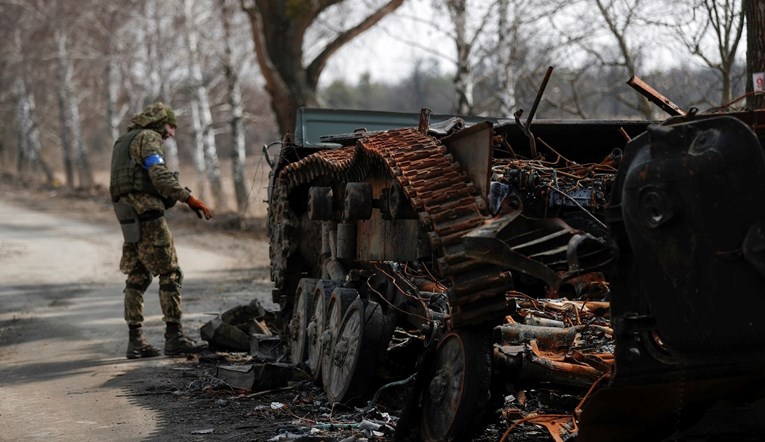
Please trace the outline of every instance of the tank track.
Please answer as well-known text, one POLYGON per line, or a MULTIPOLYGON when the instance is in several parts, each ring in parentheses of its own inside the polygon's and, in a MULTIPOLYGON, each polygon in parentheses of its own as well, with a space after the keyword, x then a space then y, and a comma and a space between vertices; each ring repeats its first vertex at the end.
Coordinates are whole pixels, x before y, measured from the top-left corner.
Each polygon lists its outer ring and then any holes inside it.
POLYGON ((337 181, 361 181, 375 172, 386 170, 397 182, 417 213, 420 222, 428 235, 441 276, 450 278, 452 285, 448 292, 451 310, 451 325, 456 328, 493 322, 507 314, 506 291, 512 287, 512 276, 496 267, 465 256, 460 237, 486 222, 488 215, 488 208, 478 189, 441 142, 412 128, 404 128, 372 134, 357 141, 356 146, 320 151, 288 165, 279 174, 276 181, 279 204, 285 204, 290 190, 324 176, 337 181))

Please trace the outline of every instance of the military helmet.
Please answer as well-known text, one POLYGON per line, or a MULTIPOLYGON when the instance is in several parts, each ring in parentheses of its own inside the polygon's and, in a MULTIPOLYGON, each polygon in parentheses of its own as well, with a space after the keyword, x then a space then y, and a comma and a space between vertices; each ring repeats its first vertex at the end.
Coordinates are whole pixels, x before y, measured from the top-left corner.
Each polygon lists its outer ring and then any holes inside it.
POLYGON ((166 123, 171 125, 175 127, 177 127, 177 122, 176 117, 174 112, 170 106, 166 106, 166 110, 167 116, 166 123))
POLYGON ((142 112, 134 115, 131 120, 132 125, 136 127, 147 128, 162 128, 165 123, 177 126, 176 116, 171 107, 161 102, 156 102, 145 107, 142 112))

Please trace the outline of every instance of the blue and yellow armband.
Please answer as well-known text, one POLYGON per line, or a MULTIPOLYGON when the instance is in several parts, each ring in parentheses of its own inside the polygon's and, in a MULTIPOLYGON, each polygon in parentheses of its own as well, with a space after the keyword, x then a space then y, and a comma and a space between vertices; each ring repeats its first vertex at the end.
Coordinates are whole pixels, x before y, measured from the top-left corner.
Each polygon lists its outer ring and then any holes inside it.
POLYGON ((161 155, 157 154, 152 154, 144 158, 143 165, 144 169, 148 171, 152 166, 160 164, 163 165, 165 164, 165 160, 161 155))

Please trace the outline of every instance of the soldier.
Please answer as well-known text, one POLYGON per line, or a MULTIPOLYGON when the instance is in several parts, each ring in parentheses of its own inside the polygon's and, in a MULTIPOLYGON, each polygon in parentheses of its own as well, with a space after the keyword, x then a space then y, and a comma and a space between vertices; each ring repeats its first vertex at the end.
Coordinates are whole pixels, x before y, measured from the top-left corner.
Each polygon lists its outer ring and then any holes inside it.
POLYGON ((164 159, 164 140, 174 136, 177 124, 175 115, 171 108, 160 101, 148 106, 140 113, 133 117, 127 131, 116 140, 112 151, 110 191, 116 213, 125 238, 119 270, 128 275, 124 292, 124 315, 129 327, 129 340, 126 355, 128 359, 159 356, 159 350, 148 342, 142 333, 143 311, 143 294, 152 281, 152 275, 159 276, 159 298, 166 327, 164 353, 169 356, 198 352, 200 348, 193 340, 183 334, 181 323, 181 291, 183 275, 179 266, 172 236, 164 217, 164 212, 178 201, 184 202, 201 218, 211 219, 213 213, 204 203, 190 195, 190 191, 179 184, 177 175, 167 169, 164 159))

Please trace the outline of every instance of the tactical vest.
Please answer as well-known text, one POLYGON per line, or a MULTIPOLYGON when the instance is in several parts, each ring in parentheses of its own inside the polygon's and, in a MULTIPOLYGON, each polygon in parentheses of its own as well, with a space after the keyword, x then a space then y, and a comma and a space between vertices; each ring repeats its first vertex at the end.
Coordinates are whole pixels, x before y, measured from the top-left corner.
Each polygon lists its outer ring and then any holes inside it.
POLYGON ((113 148, 111 163, 111 169, 110 192, 112 200, 116 202, 121 196, 131 192, 143 192, 156 195, 161 198, 162 196, 151 181, 147 172, 141 164, 130 158, 130 146, 135 137, 145 128, 138 128, 125 133, 117 139, 113 148))

